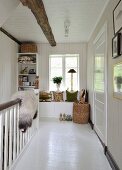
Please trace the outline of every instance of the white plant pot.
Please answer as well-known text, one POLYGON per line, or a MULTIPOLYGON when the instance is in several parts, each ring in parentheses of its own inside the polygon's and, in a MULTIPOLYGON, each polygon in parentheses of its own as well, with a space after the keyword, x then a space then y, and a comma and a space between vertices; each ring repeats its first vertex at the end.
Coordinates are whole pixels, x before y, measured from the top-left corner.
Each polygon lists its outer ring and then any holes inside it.
POLYGON ((57 84, 56 83, 57 91, 58 92, 60 92, 60 87, 61 83, 57 84))

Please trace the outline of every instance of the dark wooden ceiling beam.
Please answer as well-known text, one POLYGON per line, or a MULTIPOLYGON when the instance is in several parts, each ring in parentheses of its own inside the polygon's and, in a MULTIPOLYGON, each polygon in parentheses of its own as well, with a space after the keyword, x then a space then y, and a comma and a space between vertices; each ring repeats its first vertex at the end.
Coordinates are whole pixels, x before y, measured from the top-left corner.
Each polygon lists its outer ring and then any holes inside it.
POLYGON ((0 31, 4 33, 6 35, 11 39, 20 45, 23 44, 21 42, 9 33, 4 29, 1 27, 0 26, 0 31))
POLYGON ((37 22, 40 26, 47 39, 51 46, 56 46, 56 40, 55 42, 54 36, 52 32, 52 30, 49 23, 47 15, 45 9, 44 5, 42 0, 20 0, 24 6, 27 6, 30 10, 31 8, 31 10, 35 17, 37 21, 37 22))

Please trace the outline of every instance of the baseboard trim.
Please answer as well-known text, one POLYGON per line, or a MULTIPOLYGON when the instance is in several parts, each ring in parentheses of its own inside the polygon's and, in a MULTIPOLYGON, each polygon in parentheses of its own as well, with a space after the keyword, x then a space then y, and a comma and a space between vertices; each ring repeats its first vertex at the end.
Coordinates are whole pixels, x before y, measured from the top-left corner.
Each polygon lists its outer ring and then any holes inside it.
POLYGON ((98 135, 96 131, 95 132, 95 128, 94 131, 96 134, 99 140, 102 145, 104 150, 104 154, 106 154, 107 148, 107 146, 105 144, 98 135))
POLYGON ((117 164, 112 155, 108 149, 108 147, 106 151, 106 156, 112 169, 113 170, 120 170, 120 169, 117 164))
POLYGON ((120 170, 120 169, 117 164, 112 155, 108 149, 108 147, 106 146, 98 135, 96 131, 94 130, 103 147, 105 156, 106 156, 110 165, 112 169, 113 170, 120 170))
POLYGON ((92 122, 90 122, 91 127, 92 127, 95 132, 103 147, 105 156, 106 156, 109 163, 112 169, 113 170, 120 170, 120 169, 117 164, 112 155, 108 149, 108 148, 101 139, 98 135, 94 128, 94 124, 93 126, 92 122))
POLYGON ((55 117, 40 117, 39 120, 42 121, 59 121, 59 118, 55 117))
POLYGON ((94 128, 94 125, 90 119, 89 122, 89 123, 93 131, 94 128))

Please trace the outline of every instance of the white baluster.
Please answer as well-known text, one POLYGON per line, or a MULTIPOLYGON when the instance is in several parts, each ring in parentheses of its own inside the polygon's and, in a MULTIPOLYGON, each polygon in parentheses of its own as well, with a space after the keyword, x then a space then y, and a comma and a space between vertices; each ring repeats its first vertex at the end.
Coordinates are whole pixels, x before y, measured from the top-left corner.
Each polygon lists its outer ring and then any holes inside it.
POLYGON ((8 112, 6 109, 5 114, 5 131, 4 144, 4 170, 7 170, 8 156, 8 112))
POLYGON ((0 112, 0 169, 2 170, 3 156, 3 114, 4 113, 0 112))
POLYGON ((23 148, 25 144, 25 133, 23 133, 23 142, 22 140, 23 144, 23 148))
POLYGON ((19 103, 17 106, 17 157, 19 155, 19 151, 20 141, 20 136, 19 123, 19 103))
POLYGON ((31 133, 31 128, 27 129, 29 130, 29 139, 30 141, 31 133))
POLYGON ((9 126, 9 168, 12 164, 12 156, 13 154, 12 147, 13 135, 12 137, 13 133, 13 108, 11 108, 9 113, 10 115, 9 123, 10 121, 9 126))
POLYGON ((22 150, 22 132, 20 130, 20 153, 22 150))
POLYGON ((29 129, 27 129, 27 144, 29 140, 29 129))
POLYGON ((26 130, 25 137, 25 146, 27 142, 27 132, 26 130))
POLYGON ((13 160, 17 159, 16 158, 16 132, 17 134, 16 123, 17 123, 16 120, 17 114, 16 107, 15 105, 13 109, 14 111, 14 131, 13 138, 14 136, 13 145, 13 160))

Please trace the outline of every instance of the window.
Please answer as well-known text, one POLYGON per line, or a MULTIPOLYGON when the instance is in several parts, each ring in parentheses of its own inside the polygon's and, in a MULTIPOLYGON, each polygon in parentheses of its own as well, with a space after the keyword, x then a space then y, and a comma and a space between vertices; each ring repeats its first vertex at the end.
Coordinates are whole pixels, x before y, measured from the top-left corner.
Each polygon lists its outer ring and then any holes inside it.
POLYGON ((73 90, 79 90, 79 54, 67 54, 65 55, 50 55, 49 58, 49 90, 51 91, 56 90, 56 87, 52 80, 53 77, 58 76, 62 76, 63 78, 63 80, 61 84, 61 88, 59 89, 64 90, 69 89, 70 91, 71 87, 71 73, 69 73, 67 72, 71 69, 73 69, 77 72, 73 74, 73 90))

